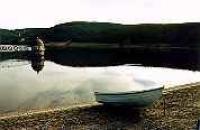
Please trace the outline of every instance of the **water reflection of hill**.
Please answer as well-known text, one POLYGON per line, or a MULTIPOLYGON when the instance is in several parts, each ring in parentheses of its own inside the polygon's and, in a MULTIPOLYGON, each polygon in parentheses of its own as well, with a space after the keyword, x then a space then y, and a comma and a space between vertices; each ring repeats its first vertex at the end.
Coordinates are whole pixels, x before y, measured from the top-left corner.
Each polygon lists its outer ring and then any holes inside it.
POLYGON ((116 48, 104 49, 100 49, 78 48, 66 48, 68 49, 58 50, 53 50, 47 51, 46 59, 54 62, 58 64, 70 66, 109 66, 113 65, 130 64, 140 64, 144 66, 164 67, 177 68, 195 70, 199 70, 200 68, 200 54, 199 49, 183 49, 179 48, 173 49, 167 48, 169 49, 150 49, 146 48, 132 49, 122 49, 116 48))
POLYGON ((32 69, 38 73, 44 68, 45 57, 41 55, 42 56, 31 54, 33 53, 23 52, 13 52, 11 53, 0 53, 0 66, 1 64, 0 68, 11 68, 15 67, 22 66, 26 65, 31 64, 32 69), (8 60, 12 60, 9 62, 4 62, 6 63, 8 64, 1 65, 3 64, 1 63, 8 60), (27 61, 29 62, 24 62, 27 61))
MULTIPOLYGON (((58 64, 66 66, 82 66, 80 67, 89 66, 106 66, 126 64, 140 64, 144 66, 164 67, 177 68, 195 70, 200 70, 200 53, 199 49, 176 48, 172 49, 168 48, 162 49, 156 48, 152 49, 148 48, 126 49, 114 48, 100 48, 96 49, 88 48, 68 48, 64 49, 57 49, 47 50, 45 53, 45 60, 47 60, 52 61, 58 64)), ((38 58, 34 56, 30 53, 25 52, 21 53, 17 52, 19 53, 0 53, 0 62, 5 60, 12 59, 22 59, 26 60, 33 61, 34 68, 38 66, 38 65, 43 68, 43 64, 42 66, 36 63, 42 63, 44 62, 43 58, 38 58)), ((38 69, 33 69, 36 70, 38 69)))
POLYGON ((26 52, 15 52, 1 53, 0 51, 0 62, 11 59, 27 59, 28 57, 28 53, 26 52))

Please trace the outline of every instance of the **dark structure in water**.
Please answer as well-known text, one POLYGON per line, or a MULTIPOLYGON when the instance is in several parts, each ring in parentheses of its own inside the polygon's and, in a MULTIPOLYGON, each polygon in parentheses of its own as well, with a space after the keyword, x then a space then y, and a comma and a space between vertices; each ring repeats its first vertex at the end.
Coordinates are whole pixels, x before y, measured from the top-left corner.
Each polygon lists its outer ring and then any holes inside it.
POLYGON ((38 55, 43 56, 45 51, 45 47, 44 43, 41 39, 37 37, 36 42, 36 46, 35 44, 32 48, 33 53, 36 55, 38 55))
POLYGON ((36 71, 38 73, 43 69, 45 60, 44 53, 45 55, 45 47, 44 43, 41 39, 37 37, 36 41, 36 45, 32 47, 32 52, 33 52, 31 56, 31 65, 34 71, 36 71))

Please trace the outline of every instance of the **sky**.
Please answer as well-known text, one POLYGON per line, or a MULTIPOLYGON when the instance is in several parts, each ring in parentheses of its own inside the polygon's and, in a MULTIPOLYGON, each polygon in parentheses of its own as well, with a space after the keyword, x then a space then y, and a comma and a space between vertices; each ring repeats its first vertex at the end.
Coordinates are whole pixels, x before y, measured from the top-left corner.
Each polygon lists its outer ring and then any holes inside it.
POLYGON ((0 28, 8 29, 29 28, 42 28, 51 27, 57 24, 62 23, 73 21, 87 21, 106 22, 110 22, 126 24, 154 23, 172 23, 195 22, 200 22, 200 0, 0 0, 0 28))

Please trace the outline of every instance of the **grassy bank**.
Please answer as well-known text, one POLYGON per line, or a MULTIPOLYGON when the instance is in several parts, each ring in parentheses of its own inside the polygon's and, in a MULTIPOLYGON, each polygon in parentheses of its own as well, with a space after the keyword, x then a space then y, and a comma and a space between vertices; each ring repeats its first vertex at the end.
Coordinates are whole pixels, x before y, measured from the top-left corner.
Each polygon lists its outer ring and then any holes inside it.
POLYGON ((100 129, 112 129, 114 130, 118 128, 121 129, 136 129, 141 130, 145 129, 152 130, 156 129, 165 130, 180 130, 184 129, 186 130, 191 129, 196 127, 197 122, 200 115, 200 85, 191 87, 187 87, 183 89, 179 89, 172 91, 167 91, 160 100, 156 102, 151 106, 147 108, 143 109, 139 109, 120 107, 112 107, 104 106, 100 104, 88 105, 83 106, 69 109, 52 111, 35 113, 31 114, 27 114, 19 117, 15 116, 6 118, 0 120, 0 129, 15 129, 19 128, 36 129, 68 129, 76 130, 83 129, 91 129, 95 130, 100 129))

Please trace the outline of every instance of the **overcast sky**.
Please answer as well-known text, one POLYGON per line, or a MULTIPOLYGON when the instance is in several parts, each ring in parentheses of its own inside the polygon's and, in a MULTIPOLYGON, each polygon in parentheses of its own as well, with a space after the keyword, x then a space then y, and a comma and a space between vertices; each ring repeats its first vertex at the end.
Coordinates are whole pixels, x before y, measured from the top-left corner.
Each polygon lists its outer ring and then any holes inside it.
POLYGON ((0 0, 0 28, 6 28, 11 29, 33 27, 50 27, 56 24, 61 23, 72 21, 88 21, 111 22, 127 24, 150 23, 171 23, 194 22, 200 22, 200 0, 0 0))

